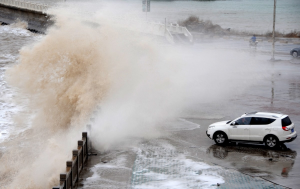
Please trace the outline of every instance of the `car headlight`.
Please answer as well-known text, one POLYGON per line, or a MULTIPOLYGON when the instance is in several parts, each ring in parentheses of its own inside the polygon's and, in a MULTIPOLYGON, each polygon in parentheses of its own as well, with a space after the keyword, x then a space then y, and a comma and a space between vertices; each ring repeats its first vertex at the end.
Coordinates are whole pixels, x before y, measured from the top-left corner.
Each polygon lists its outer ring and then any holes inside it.
POLYGON ((210 129, 211 129, 215 127, 216 126, 212 125, 207 128, 210 129))

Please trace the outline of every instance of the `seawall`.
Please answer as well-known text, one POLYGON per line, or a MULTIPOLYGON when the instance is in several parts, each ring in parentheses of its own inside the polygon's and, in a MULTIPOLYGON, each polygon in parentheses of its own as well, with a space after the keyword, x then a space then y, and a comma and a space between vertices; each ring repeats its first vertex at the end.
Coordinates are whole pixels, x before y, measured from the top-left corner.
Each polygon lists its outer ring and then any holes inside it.
POLYGON ((49 26, 53 25, 54 21, 52 20, 52 16, 49 15, 43 12, 25 9, 26 8, 22 8, 11 6, 5 5, 0 3, 0 22, 2 22, 2 24, 11 24, 15 22, 16 22, 16 20, 24 21, 28 23, 28 28, 26 29, 30 30, 34 32, 45 33, 45 32, 49 26))

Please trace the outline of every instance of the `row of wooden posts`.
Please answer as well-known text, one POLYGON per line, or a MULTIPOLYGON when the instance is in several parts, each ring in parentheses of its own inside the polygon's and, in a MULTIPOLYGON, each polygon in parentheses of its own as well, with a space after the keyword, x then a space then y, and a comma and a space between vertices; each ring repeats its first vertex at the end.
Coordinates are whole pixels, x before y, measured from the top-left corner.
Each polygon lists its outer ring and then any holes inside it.
POLYGON ((83 132, 82 135, 82 140, 79 140, 77 149, 72 151, 72 160, 66 162, 66 172, 60 174, 60 179, 59 186, 53 187, 53 189, 71 189, 75 188, 79 180, 79 175, 82 170, 83 170, 84 164, 88 159, 89 151, 88 139, 88 135, 87 132, 83 132))

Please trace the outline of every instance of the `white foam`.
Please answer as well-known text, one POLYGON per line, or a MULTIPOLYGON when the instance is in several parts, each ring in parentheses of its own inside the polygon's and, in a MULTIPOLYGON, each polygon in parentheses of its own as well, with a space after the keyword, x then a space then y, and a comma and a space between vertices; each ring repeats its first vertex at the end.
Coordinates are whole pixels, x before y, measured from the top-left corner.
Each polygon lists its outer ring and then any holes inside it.
MULTIPOLYGON (((127 160, 125 155, 119 155, 117 158, 107 163, 100 163, 89 169, 93 172, 93 174, 90 178, 89 176, 84 182, 83 180, 83 188, 88 188, 99 182, 102 179, 100 174, 103 170, 114 169, 125 169, 129 170, 129 168, 127 167, 125 167, 126 161, 127 160)), ((111 180, 110 182, 112 182, 111 180)))
MULTIPOLYGON (((15 62, 15 61, 17 58, 17 56, 13 56, 12 54, 0 54, 0 63, 11 62, 15 62)), ((0 69, 5 70, 6 70, 6 67, 0 69)))
MULTIPOLYGON (((11 132, 15 129, 13 125, 13 116, 22 110, 21 106, 16 104, 13 100, 13 96, 14 96, 16 92, 12 88, 8 87, 5 80, 4 79, 5 72, 7 68, 7 66, 0 68, 0 74, 1 72, 0 79, 0 143, 7 139, 10 136, 11 132)), ((17 58, 16 57, 10 54, 4 54, 0 55, 0 63, 4 60, 3 62, 9 61, 13 61, 17 58)))
POLYGON ((162 145, 165 147, 155 147, 147 145, 143 145, 143 147, 137 151, 137 158, 134 167, 132 187, 141 189, 154 188, 170 188, 174 189, 179 188, 216 188, 217 184, 224 183, 224 178, 216 173, 223 168, 214 166, 213 166, 203 162, 190 159, 186 156, 182 154, 177 152, 174 148, 164 148, 168 145, 162 145))
POLYGON ((7 33, 16 35, 17 36, 31 36, 31 32, 25 29, 21 28, 12 27, 8 25, 4 26, 1 26, 0 29, 0 34, 7 34, 7 33))

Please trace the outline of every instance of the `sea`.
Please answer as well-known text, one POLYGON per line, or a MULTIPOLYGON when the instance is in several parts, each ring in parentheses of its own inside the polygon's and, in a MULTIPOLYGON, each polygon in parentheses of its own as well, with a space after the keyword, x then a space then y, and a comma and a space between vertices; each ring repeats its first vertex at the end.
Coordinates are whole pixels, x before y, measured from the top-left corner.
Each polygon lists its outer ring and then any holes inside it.
MULTIPOLYGON (((90 14, 103 11, 108 8, 118 15, 122 18, 127 16, 132 18, 132 15, 142 18, 148 21, 155 21, 164 23, 165 19, 169 22, 175 23, 191 16, 196 16, 205 21, 209 20, 216 24, 217 24, 224 28, 230 28, 238 31, 249 32, 247 33, 253 32, 261 34, 272 31, 273 27, 274 0, 212 0, 208 1, 194 0, 165 0, 155 0, 150 2, 150 12, 142 12, 142 0, 116 0, 112 1, 102 0, 89 0, 85 1, 75 0, 58 1, 40 0, 30 0, 34 2, 45 4, 52 6, 63 4, 80 5, 80 10, 86 11, 90 14)), ((300 31, 300 0, 276 0, 276 31, 284 33, 288 33, 292 31, 300 31)))

